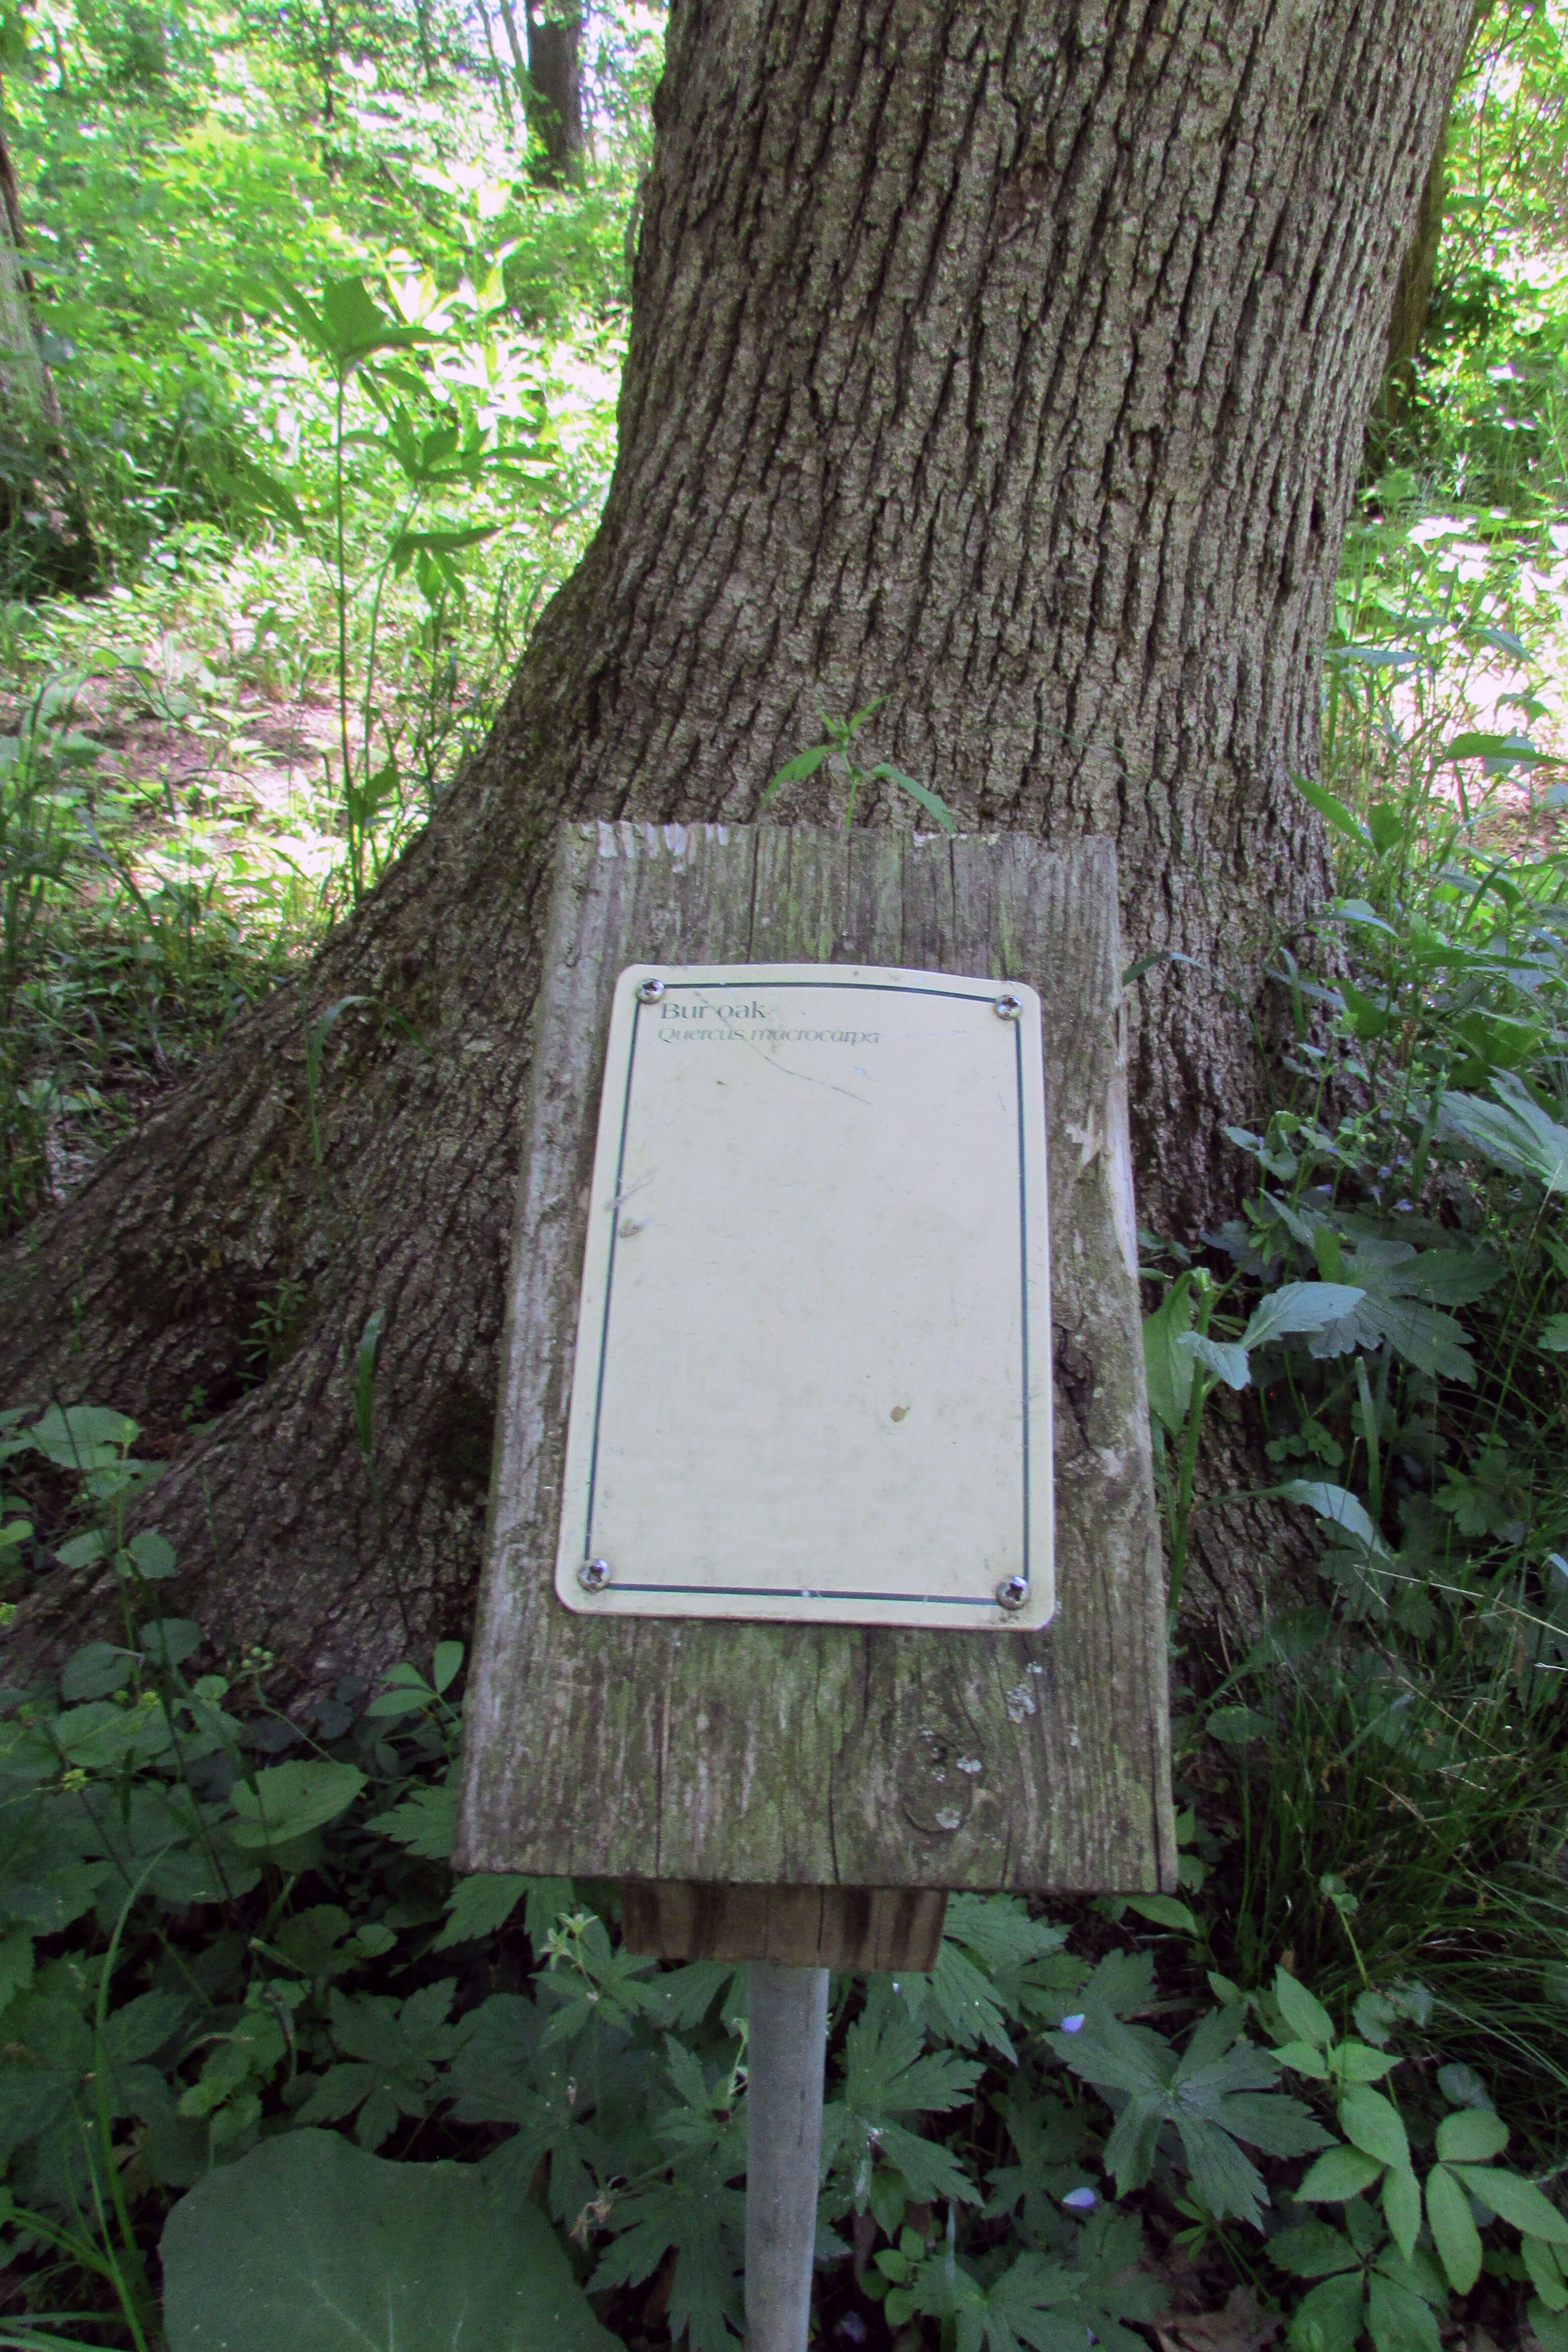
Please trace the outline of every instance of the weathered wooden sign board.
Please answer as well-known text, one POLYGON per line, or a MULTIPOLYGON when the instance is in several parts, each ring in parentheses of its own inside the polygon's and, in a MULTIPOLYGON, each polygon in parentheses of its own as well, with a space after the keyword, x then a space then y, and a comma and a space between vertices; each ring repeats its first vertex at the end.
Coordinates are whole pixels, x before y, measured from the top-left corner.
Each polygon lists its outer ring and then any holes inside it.
MULTIPOLYGON (((621 1878, 633 1948, 870 1967, 930 1965, 946 1889, 1151 1889, 1173 1886, 1163 1591, 1144 1391, 1122 1058, 1114 853, 1101 842, 1054 855, 1026 836, 923 838, 890 831, 582 825, 563 829, 549 929, 504 1347, 495 1466, 456 1858, 458 1868, 621 1878), (784 1019, 781 968, 827 967, 867 987, 879 971, 910 1032, 900 1050, 918 1061, 908 977, 931 976, 955 1100, 924 1129, 940 1221, 963 1199, 963 1151, 979 1193, 965 1270, 984 1341, 964 1361, 932 1355, 925 1327, 952 1323, 952 1297, 921 1235, 880 1229, 866 1201, 879 1171, 855 1155, 866 1102, 894 1100, 869 1052, 841 1045, 849 1096, 816 1131, 847 1233, 873 1255, 883 1286, 905 1265, 909 1373, 845 1335, 852 1283, 842 1255, 815 1294, 831 1345, 816 1395, 869 1476, 871 1549, 879 1510, 898 1517, 895 1549, 931 1571, 908 1587, 869 1570, 851 1622, 822 1599, 844 1558, 804 1465, 828 1458, 800 1362, 755 1366, 772 1415, 797 1396, 808 1425, 772 1490, 756 1494, 757 1556, 731 1579, 741 1615, 712 1613, 719 1559, 744 1535, 745 1471, 766 1458, 743 1403, 722 1401, 746 1354, 733 1329, 779 1214, 779 1191, 749 1234, 716 1172, 695 1205, 669 1181, 683 1119, 719 1117, 722 1055, 768 1121, 781 1088, 823 1083, 823 1029, 881 1034, 889 1018, 784 1019), (1023 1564, 1018 1444, 1052 1427, 1038 1358, 1023 1391, 995 1240, 1004 1202, 985 1120, 1045 1107, 1055 1544, 1030 1546, 1026 1609, 1003 1611, 994 1590, 1023 1564), (684 990, 712 1045, 661 1045, 651 1024, 633 1055, 610 1040, 619 987, 623 1028, 684 990), (650 1430, 671 1429, 677 1476, 662 1488, 648 1471, 650 1430), (601 1126, 620 1118, 628 1157, 595 1175, 601 1126), (885 1605, 892 1591, 959 1593, 963 1606, 885 1605), (680 1250, 700 1265, 711 1297, 679 1295, 680 1250), (794 1064, 765 1040, 783 1029, 810 1030, 794 1064), (668 1591, 700 1550, 708 1564, 685 1596, 668 1591), (607 1053, 624 1093, 601 1117, 607 1053), (1007 988, 1040 1025, 996 1013, 1007 988), (584 1297, 601 1328, 578 1332, 584 1297)), ((1026 1177, 1010 1173, 1009 1298, 1022 1301, 1030 1241, 1026 1177)), ((789 1158, 793 1131, 782 1105, 767 1149, 789 1158)), ((791 1295, 809 1308, 812 1283, 797 1265, 791 1295)), ((813 1170, 782 1172, 793 1202, 813 1170)))

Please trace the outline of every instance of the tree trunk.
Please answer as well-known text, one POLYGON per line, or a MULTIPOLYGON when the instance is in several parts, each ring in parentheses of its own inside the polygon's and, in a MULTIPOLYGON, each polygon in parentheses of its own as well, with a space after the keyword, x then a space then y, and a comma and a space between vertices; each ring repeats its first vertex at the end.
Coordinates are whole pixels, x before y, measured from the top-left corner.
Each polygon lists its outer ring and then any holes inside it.
MULTIPOLYGON (((1321 835, 1289 780, 1314 767, 1324 624, 1401 260, 1465 41, 1470 0, 1264 0, 1185 8, 1162 0, 677 0, 638 257, 617 466, 599 533, 542 621, 489 742, 375 894, 64 1209, 27 1232, 13 1256, 14 1396, 87 1396, 142 1413, 162 1445, 197 1389, 214 1423, 174 1459, 154 1499, 191 1577, 178 1601, 235 1649, 259 1641, 314 1682, 468 1627, 489 1453, 503 1280, 552 831, 560 818, 752 819, 773 772, 835 715, 887 696, 862 739, 942 793, 965 827, 1115 839, 1130 957, 1167 957, 1131 995, 1142 1220, 1189 1235, 1214 1218, 1234 1180, 1217 1126, 1257 1107, 1251 1015, 1272 944, 1313 914, 1328 883, 1321 835), (294 1353, 247 1389, 258 1312, 287 1284, 299 1302, 294 1353), (355 1443, 354 1351, 373 1309, 384 1309, 371 1465, 355 1443)), ((818 774, 768 813, 831 820, 842 814, 818 774)), ((58 1633, 89 1606, 55 1588, 58 1633)))
POLYGON ((532 166, 533 175, 545 184, 563 185, 579 182, 583 173, 584 134, 580 63, 582 10, 566 0, 544 0, 549 15, 536 14, 537 0, 527 0, 528 117, 531 133, 539 148, 532 166))
POLYGON ((99 561, 82 502, 71 478, 58 395, 38 342, 35 284, 24 259, 25 241, 18 185, 4 129, 3 93, 0 89, 0 540, 5 541, 10 588, 84 593, 96 583, 99 561))
POLYGON ((519 99, 526 112, 530 98, 527 64, 511 0, 499 0, 505 33, 512 60, 519 99))
POLYGON ((489 60, 500 107, 504 121, 509 141, 515 134, 515 118, 513 113, 510 90, 500 56, 496 48, 487 0, 481 0, 478 14, 489 60))
POLYGON ((1384 376, 1373 411, 1372 438, 1374 445, 1409 416, 1415 387, 1415 362, 1421 345, 1429 311, 1443 223, 1446 191, 1444 142, 1440 141, 1423 187, 1413 232, 1398 278, 1386 342, 1384 376))

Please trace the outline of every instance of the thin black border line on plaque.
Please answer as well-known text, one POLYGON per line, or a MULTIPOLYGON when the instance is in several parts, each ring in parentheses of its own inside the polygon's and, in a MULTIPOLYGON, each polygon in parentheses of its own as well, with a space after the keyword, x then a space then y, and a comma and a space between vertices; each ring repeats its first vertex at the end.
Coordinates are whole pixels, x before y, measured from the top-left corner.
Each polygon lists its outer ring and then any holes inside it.
MULTIPOLYGON (((1029 1270, 1026 1160, 1021 1023, 1014 1025, 1019 1192, 1021 1365, 1022 1381, 1021 1469, 1024 1579, 1031 1581, 1031 1461, 1029 1397, 1029 1270)), ((631 1092, 643 1001, 634 994, 632 1025, 621 1111, 605 1301, 601 1323, 584 1528, 584 1559, 593 1559, 592 1526, 596 1496, 597 1463, 621 1194, 627 1140, 631 1092)), ((722 1587, 616 1580, 614 1591, 751 1599, 782 1598, 853 1603, 874 1602, 972 1608, 988 1605, 973 1596, 763 1586, 722 1587)), ((781 991, 805 989, 917 995, 995 1006, 996 994, 952 989, 908 988, 890 982, 841 981, 721 982, 707 983, 682 981, 664 983, 666 988, 710 993, 751 986, 781 991)))

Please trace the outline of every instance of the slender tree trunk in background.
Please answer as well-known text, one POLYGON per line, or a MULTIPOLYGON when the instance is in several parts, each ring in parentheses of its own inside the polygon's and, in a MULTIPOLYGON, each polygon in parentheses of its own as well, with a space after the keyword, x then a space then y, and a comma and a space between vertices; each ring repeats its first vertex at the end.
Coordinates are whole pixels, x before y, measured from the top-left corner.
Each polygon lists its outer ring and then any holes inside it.
MULTIPOLYGON (((321 92, 321 118, 324 124, 331 124, 335 119, 335 75, 340 45, 338 17, 334 0, 326 0, 311 47, 321 92)), ((323 143, 323 165, 330 175, 336 172, 337 158, 323 143)))
POLYGON ((526 118, 530 101, 530 89, 527 62, 511 0, 498 0, 509 47, 512 59, 518 96, 526 118))
POLYGON ((579 181, 583 172, 584 133, 580 60, 583 11, 570 0, 527 0, 529 122, 539 150, 532 167, 535 177, 549 184, 564 185, 579 181))
POLYGON ((1384 376, 1373 412, 1372 437, 1374 446, 1383 429, 1404 422, 1410 413, 1415 387, 1415 362, 1422 342, 1429 311, 1443 223, 1446 191, 1445 152, 1440 142, 1423 187, 1413 232, 1401 268, 1389 326, 1384 376))
POLYGON ((433 89, 436 82, 436 67, 431 28, 429 0, 416 0, 416 42, 420 57, 422 79, 426 89, 433 89))
POLYGON ((79 495, 71 480, 58 394, 38 342, 36 287, 24 259, 25 239, 18 187, 4 126, 4 93, 0 88, 0 541, 5 543, 8 570, 23 584, 83 594, 97 582, 99 559, 79 495))
MULTIPOLYGON (((1189 1236, 1214 1220, 1235 1180, 1218 1127, 1259 1107, 1251 1021, 1272 943, 1313 915, 1329 879, 1321 835, 1289 780, 1314 768, 1325 622, 1400 265, 1465 42, 1470 0, 677 0, 637 269, 616 469, 599 533, 540 624, 491 738, 396 867, 297 982, 258 1009, 101 1172, 12 1252, 13 1397, 88 1397, 136 1411, 172 1452, 195 1389, 214 1421, 174 1458, 155 1504, 190 1572, 179 1606, 318 1679, 468 1627, 486 1490, 504 1276, 552 835, 560 818, 750 819, 775 767, 818 735, 819 719, 888 695, 867 740, 944 795, 963 825, 1116 840, 1130 958, 1166 956, 1129 1001, 1143 1222, 1189 1236), (247 1349, 261 1304, 287 1280, 309 1301, 294 1355, 247 1390, 247 1349), (354 1350, 380 1307, 374 1479, 354 1439, 354 1350), (306 1086, 307 1034, 343 997, 314 1084, 306 1086)), ((63 1637, 88 1608, 64 1577, 27 1638, 63 1637)), ((816 779, 770 814, 833 817, 816 779)))
POLYGON ((497 92, 509 139, 515 134, 516 122, 505 70, 495 45, 489 7, 485 0, 480 0, 479 14, 497 92))

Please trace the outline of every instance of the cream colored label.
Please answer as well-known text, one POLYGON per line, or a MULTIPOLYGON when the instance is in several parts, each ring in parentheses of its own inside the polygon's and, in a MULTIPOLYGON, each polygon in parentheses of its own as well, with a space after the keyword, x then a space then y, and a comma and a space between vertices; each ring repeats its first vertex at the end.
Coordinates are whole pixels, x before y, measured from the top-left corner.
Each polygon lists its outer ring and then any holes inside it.
POLYGON ((1011 1629, 1038 1625, 1052 1614, 1050 1350, 1045 1132, 1038 997, 1019 983, 899 971, 827 966, 633 967, 620 975, 615 995, 597 1139, 568 1436, 557 1591, 584 1612, 1011 1629))

